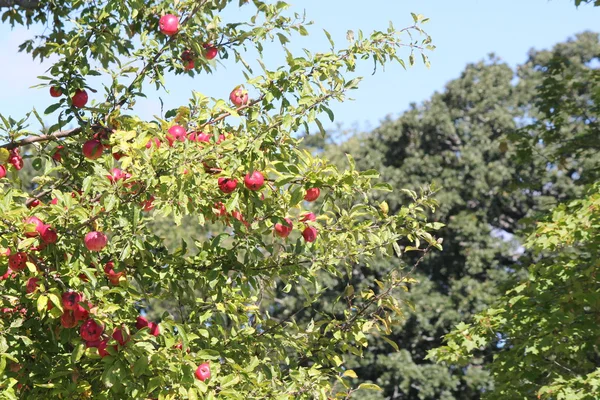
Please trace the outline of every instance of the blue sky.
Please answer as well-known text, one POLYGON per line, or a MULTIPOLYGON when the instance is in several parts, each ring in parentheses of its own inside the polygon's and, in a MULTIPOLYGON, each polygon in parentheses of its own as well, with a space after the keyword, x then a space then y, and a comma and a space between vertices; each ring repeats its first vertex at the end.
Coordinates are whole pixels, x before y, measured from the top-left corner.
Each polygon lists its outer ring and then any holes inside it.
MULTIPOLYGON (((313 50, 327 50, 329 45, 321 29, 326 28, 332 35, 338 47, 343 47, 347 29, 369 31, 376 29, 386 29, 390 20, 399 28, 412 24, 411 12, 420 13, 431 19, 425 27, 438 49, 430 53, 431 68, 427 69, 420 64, 406 71, 399 66, 390 66, 371 77, 373 62, 365 62, 357 73, 366 77, 360 89, 351 93, 355 101, 332 106, 336 116, 336 121, 348 127, 354 124, 363 129, 374 127, 387 115, 397 116, 412 102, 425 101, 434 91, 443 89, 446 82, 458 76, 466 64, 480 60, 492 52, 513 66, 524 61, 530 48, 545 48, 585 30, 600 30, 600 7, 583 6, 576 10, 571 0, 507 0, 499 1, 479 0, 429 1, 407 0, 372 0, 368 2, 331 0, 291 0, 296 11, 306 10, 308 18, 313 21, 310 39, 301 38, 290 48, 299 53, 303 47, 313 50)), ((33 107, 41 111, 53 102, 45 89, 29 89, 37 83, 36 76, 42 75, 49 65, 31 61, 27 54, 17 54, 17 45, 34 33, 18 27, 13 30, 5 24, 0 26, 0 52, 4 55, 0 68, 2 79, 0 95, 0 114, 20 117, 33 107)), ((242 73, 231 59, 226 61, 214 75, 168 77, 170 93, 147 91, 149 99, 140 102, 135 110, 145 119, 160 113, 160 95, 167 109, 186 103, 192 89, 217 97, 227 97, 230 90, 242 81, 242 73)), ((283 58, 277 47, 273 46, 274 51, 267 56, 267 64, 273 67, 283 58)), ((333 126, 325 116, 326 128, 333 126)), ((48 123, 54 122, 48 117, 48 123)))

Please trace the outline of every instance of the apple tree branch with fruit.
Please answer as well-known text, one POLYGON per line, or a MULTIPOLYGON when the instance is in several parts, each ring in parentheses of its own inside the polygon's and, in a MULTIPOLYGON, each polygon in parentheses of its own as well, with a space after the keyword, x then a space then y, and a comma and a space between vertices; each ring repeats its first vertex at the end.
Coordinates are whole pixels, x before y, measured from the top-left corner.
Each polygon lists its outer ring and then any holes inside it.
POLYGON ((16 1, 2 9, 9 24, 50 24, 51 28, 20 46, 34 58, 56 60, 40 83, 56 101, 45 113, 58 116, 54 124, 38 134, 27 130, 28 118, 42 118, 35 110, 20 121, 0 115, 0 390, 4 399, 79 398, 110 399, 284 399, 347 398, 359 389, 376 389, 375 385, 353 386, 354 372, 344 367, 344 354, 362 354, 370 334, 385 335, 402 313, 402 292, 413 281, 410 274, 419 261, 408 263, 402 259, 367 291, 355 292, 350 285, 338 296, 344 312, 316 313, 309 325, 295 321, 294 315, 276 319, 270 311, 275 287, 281 284, 305 294, 303 312, 310 311, 327 289, 315 278, 321 270, 342 278, 352 276, 354 265, 367 264, 376 253, 398 258, 411 250, 422 257, 441 244, 430 233, 439 226, 426 222, 426 212, 436 206, 429 189, 414 194, 398 213, 390 216, 385 203, 376 203, 373 192, 392 189, 379 181, 377 171, 357 171, 349 154, 347 170, 340 170, 326 160, 303 149, 296 131, 324 128, 318 118, 325 114, 333 121, 330 103, 345 100, 348 92, 357 88, 361 79, 353 75, 357 61, 371 59, 377 64, 414 62, 414 55, 433 48, 421 25, 424 17, 413 14, 414 26, 349 36, 349 47, 337 51, 331 38, 331 52, 295 55, 285 46, 296 34, 307 35, 307 23, 284 2, 241 1, 239 7, 254 7, 255 16, 247 21, 223 24, 219 13, 237 5, 230 1, 41 1, 26 6, 16 1), (150 84, 163 89, 170 74, 202 75, 219 68, 217 62, 242 69, 247 81, 223 89, 225 99, 215 99, 193 91, 189 103, 166 113, 165 118, 145 121, 135 115, 134 105, 150 84), (221 231, 197 240, 198 253, 190 256, 185 247, 169 252, 150 224, 158 216, 178 223, 191 216, 198 225, 214 224, 221 231), (263 65, 263 42, 279 40, 288 62, 273 71, 263 65), (177 301, 177 309, 153 320, 139 313, 159 300, 177 301), (250 47, 257 52, 260 74, 243 59, 250 47), (37 173, 26 182, 22 169, 28 162, 37 173), (101 89, 91 87, 98 77, 104 79, 101 89))

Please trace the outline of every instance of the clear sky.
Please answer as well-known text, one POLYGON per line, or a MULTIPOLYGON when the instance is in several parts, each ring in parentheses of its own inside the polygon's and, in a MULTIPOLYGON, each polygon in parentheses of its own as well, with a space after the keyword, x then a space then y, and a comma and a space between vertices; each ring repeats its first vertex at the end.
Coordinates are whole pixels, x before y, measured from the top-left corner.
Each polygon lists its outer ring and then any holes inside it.
MULTIPOLYGON (((327 50, 329 45, 321 29, 326 28, 333 36, 337 46, 343 47, 347 29, 369 31, 376 29, 386 29, 390 20, 399 28, 412 24, 411 12, 420 13, 431 19, 425 27, 438 49, 430 53, 431 69, 420 65, 405 71, 399 66, 391 66, 371 77, 373 62, 365 62, 358 72, 366 77, 360 89, 351 94, 356 101, 333 105, 337 121, 347 126, 357 123, 363 129, 376 126, 386 115, 398 116, 410 103, 425 100, 436 90, 441 90, 448 81, 458 76, 466 64, 480 60, 492 52, 513 66, 524 61, 530 48, 547 48, 585 30, 600 31, 600 7, 583 6, 576 10, 572 0, 506 0, 500 1, 478 0, 371 0, 367 2, 352 0, 291 0, 296 11, 306 10, 307 17, 315 23, 309 30, 312 34, 309 39, 300 38, 291 48, 297 52, 303 47, 313 50, 327 50)), ((18 118, 34 107, 41 112, 53 102, 46 89, 29 89, 37 82, 36 75, 42 75, 49 65, 31 61, 29 55, 17 53, 17 46, 33 33, 21 28, 12 29, 4 23, 0 28, 0 52, 3 56, 0 66, 0 113, 18 118)), ((147 91, 149 99, 139 103, 136 110, 144 119, 160 113, 159 95, 168 109, 186 103, 191 89, 213 96, 226 98, 232 88, 241 82, 242 74, 232 60, 226 60, 217 73, 193 78, 186 76, 168 78, 169 92, 155 93, 153 89, 147 91)), ((267 63, 272 66, 282 57, 280 52, 267 55, 267 63)), ((323 117, 326 128, 332 126, 327 117, 323 117)), ((48 116, 48 123, 55 122, 48 116)))

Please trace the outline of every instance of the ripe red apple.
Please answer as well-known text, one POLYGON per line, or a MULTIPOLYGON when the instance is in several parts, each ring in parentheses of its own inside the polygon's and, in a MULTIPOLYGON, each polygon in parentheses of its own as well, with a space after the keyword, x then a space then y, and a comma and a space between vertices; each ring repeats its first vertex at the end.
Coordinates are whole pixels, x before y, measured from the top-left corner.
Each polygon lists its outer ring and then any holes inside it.
POLYGON ((23 160, 19 153, 19 148, 15 148, 10 150, 9 155, 9 160, 8 158, 9 163, 11 163, 16 170, 21 170, 23 166, 23 160))
POLYGON ((0 178, 4 178, 6 175, 6 167, 4 165, 0 165, 0 178))
POLYGON ((80 293, 73 291, 67 291, 62 294, 61 298, 63 306, 66 310, 75 310, 81 301, 83 301, 83 297, 80 293))
POLYGON ((152 138, 147 142, 146 147, 148 149, 150 149, 153 145, 157 148, 160 148, 161 143, 159 139, 157 138, 152 138))
POLYGON ((111 175, 107 175, 107 177, 111 183, 115 183, 120 180, 125 180, 130 179, 132 175, 117 168, 113 168, 111 171, 111 175))
POLYGON ((108 241, 107 237, 104 233, 96 231, 92 231, 85 235, 84 241, 86 248, 91 251, 98 252, 102 250, 106 246, 108 241))
POLYGON ((141 205, 143 209, 143 211, 149 212, 150 211, 154 208, 153 202, 155 199, 156 198, 152 195, 150 195, 150 197, 146 200, 142 201, 141 205))
POLYGON ((317 200, 320 195, 320 189, 318 188, 309 188, 311 189, 307 189, 304 199, 305 200, 309 202, 313 202, 313 201, 317 200))
POLYGON ((136 320, 136 322, 135 326, 138 330, 141 329, 145 328, 149 326, 149 322, 146 318, 142 316, 138 316, 136 320))
POLYGON ((62 95, 62 91, 61 91, 60 87, 54 86, 56 87, 50 87, 50 90, 49 90, 51 97, 59 97, 62 95))
POLYGON ((26 262, 28 261, 28 257, 27 253, 23 252, 19 252, 9 256, 8 263, 10 269, 14 271, 21 271, 25 269, 26 267, 26 262))
POLYGON ((24 230, 24 235, 27 237, 34 237, 39 235, 42 230, 44 226, 43 222, 38 218, 34 216, 32 216, 27 218, 24 222, 25 225, 24 230))
POLYGON ((307 242, 313 242, 316 240, 317 236, 317 229, 313 227, 309 226, 307 226, 302 233, 302 234, 304 238, 307 242))
POLYGON ((129 336, 125 331, 123 328, 115 328, 111 337, 115 340, 122 346, 124 346, 129 340, 129 336))
POLYGON ((227 212, 226 207, 222 202, 218 202, 214 204, 213 209, 214 214, 218 217, 221 217, 227 215, 227 212))
POLYGON ((82 89, 78 89, 75 93, 72 98, 72 102, 73 106, 77 108, 81 108, 85 106, 87 103, 88 99, 88 95, 86 91, 82 89))
POLYGON ((57 232, 49 225, 43 225, 43 226, 40 231, 40 235, 43 242, 47 244, 52 244, 56 243, 58 238, 57 236, 57 232))
POLYGON ((215 58, 218 54, 218 49, 210 44, 203 44, 203 46, 205 50, 205 58, 209 60, 211 60, 215 58))
POLYGON ((80 335, 84 341, 94 341, 100 339, 101 336, 104 330, 104 327, 93 319, 89 318, 83 323, 80 328, 80 335))
POLYGON ((86 348, 98 348, 100 346, 101 340, 95 340, 93 341, 87 341, 86 344, 86 348))
POLYGON ((83 155, 87 158, 91 160, 95 160, 102 156, 103 151, 104 147, 100 141, 96 139, 90 139, 83 144, 82 151, 83 155))
POLYGON ((192 132, 188 135, 188 139, 191 141, 200 142, 206 142, 206 143, 210 142, 210 135, 206 133, 202 132, 192 132))
POLYGON ((65 328, 72 328, 76 326, 77 326, 78 322, 75 318, 71 310, 65 310, 62 315, 61 318, 61 325, 65 328))
POLYGON ((109 354, 106 349, 107 347, 108 339, 103 339, 105 340, 100 341, 97 347, 99 355, 103 358, 109 355, 109 354))
POLYGON ((55 148, 55 151, 52 156, 53 160, 54 160, 57 162, 62 162, 62 157, 65 150, 64 151, 64 146, 60 145, 55 148))
POLYGON ((179 29, 179 18, 172 14, 166 14, 160 18, 159 23, 159 27, 161 32, 166 35, 169 36, 175 35, 179 29))
POLYGON ((237 185, 237 180, 235 179, 225 178, 221 177, 223 178, 218 178, 218 185, 220 190, 224 193, 230 193, 234 191, 237 185))
POLYGON ((184 69, 187 71, 191 70, 195 68, 195 62, 196 61, 192 60, 187 62, 184 64, 184 69))
POLYGON ((183 51, 181 55, 181 59, 186 62, 188 62, 194 60, 194 54, 191 50, 187 49, 183 51))
POLYGON ((288 237, 291 232, 293 229, 293 223, 291 219, 289 218, 285 218, 286 223, 284 224, 280 223, 276 223, 274 227, 275 234, 280 237, 284 238, 288 237))
MULTIPOLYGON (((89 311, 84 307, 80 304, 77 304, 77 305, 73 311, 74 318, 78 321, 84 321, 88 319, 89 317, 89 311)), ((91 308, 91 303, 88 303, 88 308, 92 309, 91 308)))
POLYGON ((148 326, 150 333, 151 334, 156 337, 160 335, 160 328, 158 323, 150 322, 148 326))
POLYGON ((185 141, 186 137, 186 129, 179 125, 175 125, 170 128, 169 129, 167 134, 166 137, 169 142, 169 145, 172 146, 175 141, 181 141, 181 142, 185 141))
POLYGON ((306 212, 300 220, 301 222, 314 221, 316 220, 316 217, 314 213, 310 212, 307 213, 306 212))
POLYGON ((246 175, 244 179, 245 186, 249 189, 253 191, 257 191, 261 189, 264 184, 264 177, 262 173, 258 171, 254 171, 254 172, 246 174, 246 175))
POLYGON ((31 277, 33 278, 29 278, 26 285, 26 292, 28 293, 32 293, 36 291, 39 286, 38 283, 39 279, 36 277, 31 277))
POLYGON ((238 86, 238 87, 234 88, 230 94, 230 100, 236 107, 240 107, 245 105, 248 104, 248 92, 244 89, 242 87, 238 86))
POLYGON ((119 281, 121 277, 125 275, 125 272, 116 272, 114 269, 114 262, 110 261, 105 264, 104 270, 105 274, 111 283, 115 286, 119 284, 119 281))
POLYGON ((210 378, 211 376, 210 367, 208 363, 204 363, 200 365, 199 365, 195 373, 196 378, 200 380, 200 381, 204 381, 210 378))
POLYGON ((28 208, 32 208, 36 207, 40 205, 40 200, 38 199, 31 199, 31 201, 28 200, 28 204, 27 206, 28 208))
POLYGON ((9 267, 5 273, 5 274, 0 276, 0 281, 8 279, 9 277, 13 277, 16 276, 16 275, 13 270, 9 267))

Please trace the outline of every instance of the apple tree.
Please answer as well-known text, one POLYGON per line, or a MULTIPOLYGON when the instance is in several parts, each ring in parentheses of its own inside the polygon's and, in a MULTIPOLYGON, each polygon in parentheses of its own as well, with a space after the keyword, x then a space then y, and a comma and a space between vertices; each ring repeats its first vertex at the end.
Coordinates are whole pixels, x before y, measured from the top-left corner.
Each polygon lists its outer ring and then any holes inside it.
POLYGON ((348 35, 348 47, 337 50, 329 34, 331 52, 293 54, 286 44, 296 35, 308 35, 305 21, 284 2, 240 1, 239 7, 251 8, 251 19, 223 24, 221 14, 239 5, 223 0, 154 0, 60 1, 41 0, 0 3, 3 22, 47 28, 19 47, 34 58, 54 61, 38 85, 55 101, 45 112, 53 123, 39 133, 28 127, 37 120, 44 127, 43 118, 35 109, 21 119, 1 115, 0 136, 0 396, 7 399, 76 398, 113 399, 253 399, 346 398, 359 389, 378 389, 374 384, 353 385, 357 373, 344 367, 345 354, 361 355, 370 335, 385 336, 402 314, 402 293, 414 280, 410 274, 417 265, 405 265, 401 257, 360 292, 349 285, 336 296, 342 311, 319 310, 308 323, 272 316, 273 293, 277 283, 304 294, 304 311, 310 311, 328 289, 315 277, 320 270, 349 281, 358 265, 368 265, 373 256, 399 257, 410 250, 423 256, 442 243, 430 234, 439 225, 426 222, 426 211, 436 206, 427 187, 419 193, 406 191, 408 201, 393 214, 385 202, 374 202, 371 192, 392 190, 373 170, 358 171, 349 155, 347 169, 339 169, 325 159, 300 148, 299 130, 323 129, 319 116, 334 117, 329 104, 343 99, 361 83, 354 70, 358 62, 413 64, 414 57, 432 48, 429 36, 420 28, 425 18, 413 14, 414 23, 406 28, 348 35), (192 91, 190 101, 149 122, 135 115, 135 103, 153 85, 162 90, 172 74, 187 74, 192 79, 222 66, 244 70, 245 81, 223 86, 223 100, 192 91), (196 225, 215 224, 221 231, 195 241, 199 253, 189 256, 184 245, 171 252, 150 227, 158 217, 178 223, 192 220, 196 225), (262 60, 266 41, 280 41, 286 64, 270 70, 262 60), (143 312, 164 299, 177 306, 157 318, 147 318, 143 312), (243 58, 256 53, 260 73, 243 58), (21 173, 26 163, 37 172, 32 176, 21 173))

